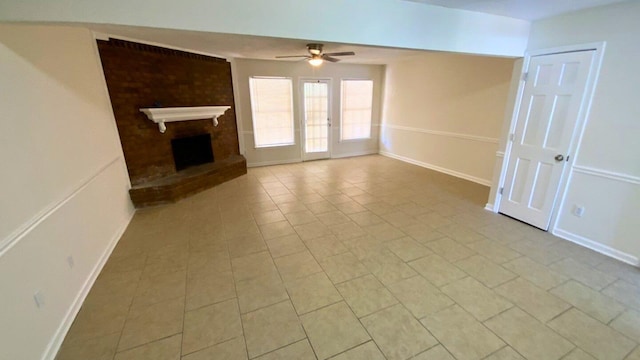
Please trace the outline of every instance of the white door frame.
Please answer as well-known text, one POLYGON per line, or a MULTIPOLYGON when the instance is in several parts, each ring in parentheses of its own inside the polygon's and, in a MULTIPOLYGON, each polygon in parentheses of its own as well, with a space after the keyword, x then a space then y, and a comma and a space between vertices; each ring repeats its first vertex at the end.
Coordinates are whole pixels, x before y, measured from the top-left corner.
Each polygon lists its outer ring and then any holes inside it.
POLYGON ((508 133, 503 135, 506 146, 503 158, 497 190, 493 199, 493 212, 498 213, 502 195, 499 190, 504 187, 513 142, 508 138, 515 130, 524 92, 525 82, 525 74, 529 71, 530 57, 571 52, 594 50, 592 69, 587 80, 584 101, 580 109, 575 129, 572 136, 568 154, 569 158, 566 165, 563 169, 561 178, 558 188, 557 196, 559 200, 552 210, 550 223, 548 231, 552 232, 555 228, 558 220, 559 209, 563 206, 574 164, 579 155, 578 151, 581 143, 585 127, 591 108, 594 94, 602 63, 606 42, 598 42, 581 44, 527 51, 525 54, 513 111, 508 133))
MULTIPOLYGON (((332 158, 332 149, 333 141, 332 137, 333 133, 333 121, 332 116, 333 112, 332 95, 333 89, 332 78, 322 77, 299 77, 298 80, 299 94, 298 98, 300 135, 301 146, 300 147, 300 155, 302 161, 309 161, 312 159, 305 160, 305 156, 306 150, 305 146, 306 138, 305 115, 304 100, 304 82, 326 82, 328 85, 328 115, 330 124, 328 128, 328 156, 326 159, 332 158)), ((319 159, 325 159, 324 157, 319 159)))

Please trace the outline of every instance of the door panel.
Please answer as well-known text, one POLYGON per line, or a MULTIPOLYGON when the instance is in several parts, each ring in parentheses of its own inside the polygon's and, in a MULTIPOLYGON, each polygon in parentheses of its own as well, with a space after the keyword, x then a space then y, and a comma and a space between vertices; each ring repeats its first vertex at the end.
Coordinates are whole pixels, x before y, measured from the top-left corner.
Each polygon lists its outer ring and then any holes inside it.
POLYGON ((307 80, 302 82, 303 89, 302 89, 304 133, 304 150, 303 159, 308 160, 330 158, 330 133, 329 110, 329 85, 327 81, 319 80, 307 80))
POLYGON ((500 212, 521 220, 544 230, 548 228, 567 156, 585 97, 587 80, 591 70, 594 50, 531 57, 529 67, 529 81, 526 82, 516 124, 515 131, 512 135, 512 145, 500 207, 500 212), (556 159, 556 155, 563 155, 561 160, 556 159))

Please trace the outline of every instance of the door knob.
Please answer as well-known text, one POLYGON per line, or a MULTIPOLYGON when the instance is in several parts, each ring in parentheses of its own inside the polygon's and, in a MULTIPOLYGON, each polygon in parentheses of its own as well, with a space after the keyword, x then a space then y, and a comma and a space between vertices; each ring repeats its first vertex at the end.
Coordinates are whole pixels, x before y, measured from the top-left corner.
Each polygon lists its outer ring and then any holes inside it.
POLYGON ((564 160, 564 156, 561 154, 557 154, 559 155, 556 155, 554 159, 559 162, 564 160))

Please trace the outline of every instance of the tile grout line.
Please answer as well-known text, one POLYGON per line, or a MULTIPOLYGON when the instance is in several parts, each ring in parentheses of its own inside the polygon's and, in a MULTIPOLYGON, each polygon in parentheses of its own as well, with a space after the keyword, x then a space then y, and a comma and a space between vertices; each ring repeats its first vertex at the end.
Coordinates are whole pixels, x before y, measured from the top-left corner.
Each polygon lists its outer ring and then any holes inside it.
POLYGON ((354 349, 366 344, 370 342, 377 346, 377 345, 373 339, 373 338, 370 337, 370 339, 356 345, 348 348, 338 353, 334 354, 327 358, 325 359, 328 360, 335 359, 335 358, 348 352, 354 349))
MULTIPOLYGON (((189 282, 188 277, 190 267, 190 263, 189 259, 191 254, 191 244, 190 239, 187 243, 187 261, 185 275, 185 285, 184 304, 182 320, 182 327, 180 347, 180 358, 182 358, 183 354, 184 335, 186 318, 187 310, 187 298, 189 282)), ((228 252, 228 246, 227 249, 228 252)))
MULTIPOLYGON (((225 238, 225 242, 227 253, 229 256, 229 266, 231 274, 231 277, 233 281, 236 303, 237 308, 238 312, 239 321, 241 326, 243 342, 244 342, 245 352, 247 356, 247 359, 249 359, 248 348, 246 341, 245 335, 244 324, 242 320, 242 316, 239 305, 239 301, 237 288, 237 284, 233 267, 233 263, 230 254, 229 250, 228 239, 225 238)), ((221 212, 220 207, 218 212, 221 212)), ((226 238, 226 233, 225 236, 226 238)), ((229 300, 224 300, 227 301, 229 300)))
MULTIPOLYGON (((531 316, 534 320, 538 322, 547 329, 551 331, 562 339, 574 346, 574 347, 561 357, 566 356, 575 350, 578 346, 561 335, 559 334, 553 329, 547 326, 546 323, 543 323, 516 305, 514 306, 501 312, 501 313, 495 315, 481 323, 484 327, 506 344, 506 345, 510 347, 524 358, 527 358, 522 354, 506 340, 498 334, 497 334, 484 323, 494 318, 514 308, 514 307, 522 311, 529 316, 531 316)), ((562 314, 569 310, 566 310, 561 313, 562 314)))
MULTIPOLYGON (((113 360, 115 358, 119 351, 118 351, 127 322, 131 313, 131 309, 133 308, 133 304, 138 290, 142 281, 143 275, 148 263, 149 255, 145 250, 146 255, 143 267, 137 282, 135 291, 128 308, 126 317, 121 329, 120 334, 114 353, 113 360)), ((126 348, 121 351, 127 350, 126 348)))

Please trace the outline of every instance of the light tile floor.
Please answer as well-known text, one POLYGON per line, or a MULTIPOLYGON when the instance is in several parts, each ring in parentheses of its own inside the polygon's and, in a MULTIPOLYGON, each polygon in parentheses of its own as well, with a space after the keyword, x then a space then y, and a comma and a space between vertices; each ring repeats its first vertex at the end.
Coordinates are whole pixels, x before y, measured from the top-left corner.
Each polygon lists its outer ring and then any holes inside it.
POLYGON ((249 169, 249 174, 175 204, 138 211, 93 287, 64 342, 57 360, 138 360, 271 359, 595 359, 640 359, 640 270, 621 263, 501 215, 484 210, 488 188, 380 156, 363 157, 249 169))

